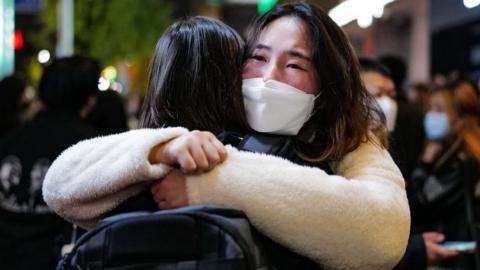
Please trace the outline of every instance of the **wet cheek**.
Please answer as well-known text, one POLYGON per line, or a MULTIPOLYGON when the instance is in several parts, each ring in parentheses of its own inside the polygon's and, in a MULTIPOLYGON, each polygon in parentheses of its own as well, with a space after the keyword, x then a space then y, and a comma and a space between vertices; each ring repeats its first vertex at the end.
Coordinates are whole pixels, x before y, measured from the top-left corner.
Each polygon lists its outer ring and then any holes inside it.
POLYGON ((299 87, 296 88, 300 89, 309 94, 315 94, 315 90, 316 91, 313 86, 313 85, 306 83, 302 82, 304 83, 300 83, 299 87))
POLYGON ((261 71, 259 67, 255 67, 255 65, 253 64, 249 64, 247 63, 244 67, 242 75, 243 80, 244 79, 248 79, 253 78, 262 77, 261 71))
POLYGON ((307 78, 302 76, 287 76, 287 81, 284 82, 286 83, 293 86, 298 89, 310 94, 315 94, 315 91, 317 91, 315 88, 314 84, 309 82, 311 81, 307 78))

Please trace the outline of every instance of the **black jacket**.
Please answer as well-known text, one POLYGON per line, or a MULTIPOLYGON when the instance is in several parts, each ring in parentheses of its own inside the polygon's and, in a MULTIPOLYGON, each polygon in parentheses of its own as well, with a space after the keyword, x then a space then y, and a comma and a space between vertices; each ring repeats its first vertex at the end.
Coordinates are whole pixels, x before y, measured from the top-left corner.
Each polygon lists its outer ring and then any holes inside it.
MULTIPOLYGON (((463 152, 459 151, 448 157, 444 163, 433 166, 430 164, 420 163, 412 173, 411 185, 407 186, 407 193, 410 194, 409 200, 412 218, 412 230, 417 232, 432 231, 437 231, 445 234, 445 241, 474 241, 472 234, 473 224, 473 220, 469 219, 467 212, 475 208, 474 202, 467 200, 468 196, 472 196, 474 192, 472 188, 479 176, 478 169, 478 164, 475 159, 463 152)), ((474 258, 472 254, 461 253, 459 256, 441 263, 440 266, 450 268, 474 269, 474 258)))
MULTIPOLYGON (((418 109, 402 100, 398 100, 398 112, 394 131, 389 135, 390 142, 389 152, 402 173, 406 182, 406 186, 410 187, 410 176, 417 163, 423 147, 424 138, 423 123, 423 115, 418 109)), ((427 265, 426 248, 422 235, 413 231, 410 235, 405 253, 398 265, 393 269, 398 270, 414 270, 425 269, 427 265)))
POLYGON ((43 200, 41 189, 44 176, 53 160, 65 149, 79 141, 96 136, 97 132, 92 128, 82 122, 78 117, 58 113, 41 111, 29 124, 3 138, 0 143, 0 264, 2 269, 54 269, 59 255, 59 249, 61 245, 70 240, 72 225, 68 223, 50 211, 43 200))
POLYGON ((425 138, 423 126, 423 116, 421 112, 413 106, 402 101, 398 101, 398 112, 394 130, 390 135, 390 144, 389 151, 398 167, 399 167, 403 175, 407 182, 409 181, 411 173, 417 164, 420 155, 423 149, 424 140, 425 138))

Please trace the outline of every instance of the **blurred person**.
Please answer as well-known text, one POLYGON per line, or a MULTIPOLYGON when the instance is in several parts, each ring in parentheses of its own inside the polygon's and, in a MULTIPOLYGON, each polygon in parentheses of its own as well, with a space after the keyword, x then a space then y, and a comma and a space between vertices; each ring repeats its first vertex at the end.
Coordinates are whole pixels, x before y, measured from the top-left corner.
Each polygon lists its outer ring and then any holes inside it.
MULTIPOLYGON (((466 188, 465 180, 477 180, 480 175, 478 169, 480 158, 480 127, 478 121, 479 109, 478 96, 473 87, 467 87, 461 83, 451 88, 440 88, 433 91, 430 96, 430 105, 424 121, 425 130, 428 141, 422 153, 421 161, 412 174, 412 179, 409 192, 417 194, 410 200, 412 215, 412 223, 415 228, 438 231, 445 235, 437 241, 474 241, 471 231, 471 225, 467 217, 466 192, 472 192, 466 188), (470 161, 474 161, 475 166, 468 166, 470 161)), ((437 257, 438 266, 442 269, 475 269, 473 254, 469 254, 443 251, 443 255, 437 257)))
POLYGON ((41 190, 44 177, 52 161, 65 149, 78 141, 96 136, 98 133, 80 119, 85 116, 97 90, 100 69, 97 63, 89 58, 75 56, 56 60, 49 65, 45 67, 39 86, 39 98, 42 104, 42 108, 32 120, 19 129, 0 140, 0 267, 4 269, 54 269, 60 256, 60 248, 65 242, 70 240, 72 226, 52 212, 43 199, 41 190))
POLYGON ((385 116, 389 135, 390 146, 389 151, 407 181, 414 167, 418 161, 422 149, 424 137, 422 113, 412 106, 400 99, 395 99, 396 95, 391 93, 396 92, 392 76, 388 68, 377 61, 367 58, 360 58, 361 76, 364 84, 368 92, 375 97, 378 104, 385 116))
MULTIPOLYGON (((390 137, 390 147, 389 151, 405 177, 408 185, 410 171, 416 163, 417 156, 408 157, 407 153, 420 152, 423 139, 421 137, 423 128, 421 118, 414 114, 412 112, 404 102, 395 100, 395 95, 391 95, 395 90, 395 86, 388 68, 375 60, 367 58, 360 58, 361 77, 366 88, 369 93, 374 96, 379 106, 382 110, 385 116, 390 137), (414 149, 419 147, 419 150, 413 151, 405 151, 405 149, 414 149), (412 136, 411 132, 418 134, 412 136)), ((428 240, 433 233, 424 235, 415 232, 410 235, 406 251, 401 261, 395 268, 397 270, 416 270, 425 269, 427 265, 427 251, 431 249, 435 250, 436 246, 431 246, 428 240)))
POLYGON ((407 99, 410 104, 414 106, 420 110, 422 114, 425 114, 429 107, 429 97, 430 87, 428 84, 420 82, 416 82, 418 83, 413 83, 409 88, 407 94, 407 99))
POLYGON ((26 97, 27 85, 28 87, 26 80, 17 75, 10 75, 0 81, 0 139, 13 130, 20 127, 22 123, 22 115, 28 106, 30 100, 26 97))
POLYGON ((403 253, 408 233, 409 213, 401 174, 385 148, 384 126, 371 102, 372 98, 364 89, 360 80, 357 61, 344 33, 324 12, 309 4, 296 3, 278 6, 257 20, 248 43, 246 57, 242 59, 243 46, 231 29, 216 20, 195 18, 176 23, 159 40, 151 65, 148 93, 142 121, 144 129, 82 142, 67 150, 49 169, 44 187, 44 197, 62 216, 86 227, 93 227, 99 219, 126 199, 149 187, 158 178, 163 179, 152 186, 155 201, 160 209, 181 207, 190 204, 216 204, 242 210, 260 231, 286 247, 331 269, 386 269, 394 266, 403 253), (230 147, 224 148, 211 133, 164 127, 181 125, 191 129, 209 130, 215 133, 241 127, 242 122, 224 121, 231 117, 245 120, 244 105, 248 122, 255 131, 291 137, 295 147, 292 151, 296 162, 307 166, 301 166, 273 156, 238 151, 230 147), (92 163, 76 164, 74 156, 81 156, 92 163), (260 109, 262 103, 270 104, 268 112, 260 109), (81 176, 76 173, 81 171, 89 171, 81 176), (242 88, 242 61, 244 63, 242 88), (208 38, 192 38, 198 35, 208 38))
POLYGON ((126 113, 124 101, 122 97, 118 92, 111 90, 97 92, 95 104, 86 117, 86 121, 98 130, 103 135, 109 135, 124 132, 128 130, 126 113))
POLYGON ((388 55, 383 55, 378 58, 379 63, 386 67, 389 70, 390 76, 394 84, 396 99, 405 102, 406 100, 406 96, 404 90, 405 85, 404 85, 407 72, 407 65, 401 57, 394 55, 386 54, 388 55))
POLYGON ((450 73, 446 81, 445 86, 449 88, 458 90, 461 89, 465 88, 469 88, 474 91, 477 95, 480 93, 479 88, 473 77, 470 73, 466 73, 455 71, 451 73, 450 73))

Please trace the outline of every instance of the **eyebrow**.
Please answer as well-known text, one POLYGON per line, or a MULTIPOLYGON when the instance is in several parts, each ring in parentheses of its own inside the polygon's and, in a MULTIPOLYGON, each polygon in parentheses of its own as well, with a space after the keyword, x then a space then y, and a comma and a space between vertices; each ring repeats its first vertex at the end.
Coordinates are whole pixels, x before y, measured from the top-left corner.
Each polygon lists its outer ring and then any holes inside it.
MULTIPOLYGON (((311 62, 312 60, 312 59, 303 53, 299 51, 295 50, 291 50, 287 51, 288 55, 306 60, 311 62)), ((266 45, 262 44, 258 44, 255 46, 255 50, 256 49, 271 51, 272 49, 272 48, 266 45)))

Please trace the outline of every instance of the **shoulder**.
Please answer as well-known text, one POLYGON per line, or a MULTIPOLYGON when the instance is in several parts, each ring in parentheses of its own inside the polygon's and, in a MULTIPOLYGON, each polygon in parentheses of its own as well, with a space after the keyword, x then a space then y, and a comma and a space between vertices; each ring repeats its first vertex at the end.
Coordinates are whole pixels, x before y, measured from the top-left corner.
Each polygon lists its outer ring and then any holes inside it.
POLYGON ((346 155, 341 160, 331 165, 334 169, 335 173, 346 176, 349 178, 354 177, 352 178, 358 177, 372 179, 382 179, 397 182, 403 186, 403 177, 398 167, 393 160, 386 148, 382 146, 380 142, 372 135, 370 139, 362 143, 357 148, 346 155))
POLYGON ((342 159, 343 160, 354 158, 390 158, 390 156, 387 149, 376 135, 370 132, 369 135, 357 148, 345 155, 342 159))

